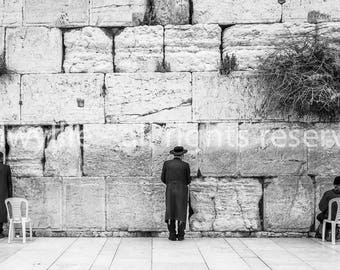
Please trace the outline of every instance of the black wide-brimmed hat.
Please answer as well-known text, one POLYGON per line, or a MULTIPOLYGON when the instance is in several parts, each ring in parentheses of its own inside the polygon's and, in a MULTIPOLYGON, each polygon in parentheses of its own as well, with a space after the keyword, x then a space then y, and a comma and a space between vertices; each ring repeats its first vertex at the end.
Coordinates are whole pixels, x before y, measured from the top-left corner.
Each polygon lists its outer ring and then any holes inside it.
POLYGON ((336 176, 333 183, 335 185, 340 185, 340 176, 336 176))
POLYGON ((185 149, 181 146, 178 146, 174 147, 174 149, 170 151, 170 154, 172 154, 176 156, 179 156, 185 154, 183 153, 187 153, 187 150, 185 149))

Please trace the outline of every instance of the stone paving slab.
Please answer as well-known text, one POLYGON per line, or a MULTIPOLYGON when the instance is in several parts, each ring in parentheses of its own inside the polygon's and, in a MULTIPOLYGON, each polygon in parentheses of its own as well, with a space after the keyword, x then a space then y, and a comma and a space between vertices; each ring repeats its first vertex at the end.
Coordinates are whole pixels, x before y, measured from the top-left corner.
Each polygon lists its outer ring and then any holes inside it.
POLYGON ((53 269, 58 270, 71 269, 88 270, 109 269, 152 269, 156 270, 169 269, 202 269, 207 270, 212 269, 216 270, 229 269, 245 270, 254 269, 289 269, 293 270, 300 269, 339 269, 340 257, 340 240, 334 246, 329 242, 322 242, 318 239, 303 238, 189 238, 182 242, 172 242, 164 238, 35 238, 25 244, 21 244, 21 239, 17 238, 11 243, 7 244, 7 238, 0 239, 0 270, 53 269))

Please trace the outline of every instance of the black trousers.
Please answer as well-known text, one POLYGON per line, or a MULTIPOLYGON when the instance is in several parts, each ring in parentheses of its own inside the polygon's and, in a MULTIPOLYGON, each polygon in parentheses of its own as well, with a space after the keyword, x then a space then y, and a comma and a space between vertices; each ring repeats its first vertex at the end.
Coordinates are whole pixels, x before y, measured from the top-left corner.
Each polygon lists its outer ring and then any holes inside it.
MULTIPOLYGON (((181 221, 177 221, 177 233, 179 237, 183 237, 185 233, 185 231, 186 223, 181 221)), ((176 220, 170 219, 167 224, 168 228, 170 234, 176 234, 176 220)))
POLYGON ((0 223, 0 233, 3 233, 3 223, 0 223))

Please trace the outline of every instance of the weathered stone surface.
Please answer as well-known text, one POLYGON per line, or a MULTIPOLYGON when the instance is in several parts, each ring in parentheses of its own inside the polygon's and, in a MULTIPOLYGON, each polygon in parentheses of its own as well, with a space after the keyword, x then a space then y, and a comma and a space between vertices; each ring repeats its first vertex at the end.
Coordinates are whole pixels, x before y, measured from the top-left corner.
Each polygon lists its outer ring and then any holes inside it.
POLYGON ((12 169, 12 174, 15 176, 43 176, 43 166, 42 162, 44 154, 45 138, 44 130, 40 127, 20 126, 22 127, 12 127, 7 130, 7 142, 9 146, 9 152, 7 160, 12 169))
POLYGON ((116 0, 90 0, 90 25, 103 26, 127 26, 138 25, 143 21, 147 6, 147 0, 130 0, 126 1, 116 0))
POLYGON ((42 124, 47 123, 52 124, 57 122, 78 123, 104 123, 104 99, 102 96, 102 87, 104 83, 104 74, 54 74, 52 75, 23 75, 22 80, 21 97, 23 102, 21 116, 22 123, 29 123, 42 124))
POLYGON ((211 123, 207 124, 200 124, 199 129, 199 168, 203 176, 220 176, 233 175, 237 174, 238 146, 238 123, 211 123))
POLYGON ((270 231, 309 231, 314 219, 314 189, 312 180, 307 176, 280 176, 269 181, 266 185, 264 192, 264 229, 270 231))
POLYGON ((189 22, 189 0, 155 0, 153 9, 156 23, 159 24, 163 25, 172 24, 178 25, 179 24, 188 24, 189 22))
POLYGON ((221 33, 221 29, 218 25, 212 24, 200 24, 196 25, 170 26, 165 26, 165 60, 170 66, 171 71, 211 71, 218 70, 220 66, 220 53, 221 33))
POLYGON ((191 104, 192 100, 191 85, 191 77, 190 73, 174 73, 147 73, 125 74, 110 74, 106 75, 106 87, 105 106, 106 122, 128 121, 130 122, 177 121, 191 121, 191 104))
POLYGON ((84 174, 91 176, 106 176, 110 175, 119 176, 149 176, 151 173, 151 148, 150 143, 151 129, 149 125, 139 124, 111 124, 107 125, 84 125, 84 174))
POLYGON ((45 168, 44 175, 51 176, 81 176, 81 154, 80 137, 80 133, 79 126, 68 126, 63 129, 53 127, 49 131, 47 135, 47 146, 45 150, 45 168))
POLYGON ((62 179, 57 177, 49 178, 51 177, 35 177, 31 178, 15 178, 13 182, 14 186, 14 196, 25 198, 29 201, 29 216, 32 221, 33 228, 39 228, 62 229, 62 179))
POLYGON ((310 22, 314 23, 326 21, 340 21, 340 4, 339 0, 312 0, 314 1, 306 0, 297 1, 293 0, 287 0, 283 6, 282 15, 282 19, 285 23, 285 21, 297 21, 310 22))
POLYGON ((260 110, 263 97, 262 93, 263 91, 258 82, 256 76, 248 72, 235 72, 227 76, 223 76, 216 72, 204 72, 202 73, 193 73, 193 119, 201 121, 221 120, 240 119, 255 119, 261 117, 260 110))
POLYGON ((184 161, 189 162, 191 171, 191 175, 197 175, 198 165, 197 159, 198 149, 198 125, 195 123, 170 123, 165 125, 159 124, 152 124, 152 171, 154 176, 160 181, 160 177, 162 168, 164 160, 172 159, 173 157, 169 152, 177 145, 181 145, 189 151, 184 155, 184 161))
POLYGON ((56 1, 52 0, 25 0, 24 11, 24 21, 26 25, 44 25, 62 27, 66 27, 84 25, 88 24, 88 0, 60 0, 56 1))
POLYGON ((339 124, 315 124, 313 128, 305 130, 305 137, 307 142, 308 156, 308 173, 314 175, 335 175, 340 174, 339 162, 340 162, 340 128, 339 124))
POLYGON ((0 55, 2 55, 4 51, 5 33, 5 29, 4 27, 0 27, 0 55))
POLYGON ((115 35, 115 67, 117 72, 155 72, 158 64, 162 64, 163 58, 163 27, 158 25, 159 26, 149 26, 129 27, 122 30, 119 34, 115 35))
POLYGON ((128 178, 110 177, 106 179, 107 213, 107 230, 134 231, 163 231, 167 230, 164 217, 165 211, 165 204, 164 197, 165 187, 160 183, 155 183, 152 178, 128 178))
POLYGON ((60 30, 55 28, 35 27, 25 27, 21 28, 8 28, 6 31, 6 54, 7 64, 9 68, 19 73, 52 73, 61 72, 62 60, 62 34, 60 30))
POLYGON ((18 124, 20 120, 20 107, 19 103, 20 99, 20 75, 11 74, 10 76, 5 76, 1 77, 0 82, 0 124, 18 124))
POLYGON ((276 49, 283 45, 285 42, 289 42, 303 40, 307 33, 311 34, 315 29, 315 24, 307 24, 279 23, 277 24, 263 24, 241 25, 236 25, 226 28, 223 32, 223 60, 227 57, 231 58, 234 54, 236 58, 236 65, 235 70, 250 70, 258 68, 259 64, 261 64, 261 60, 270 54, 276 49))
POLYGON ((215 201, 216 217, 213 226, 215 231, 246 231, 261 230, 259 203, 262 196, 262 185, 257 179, 245 178, 240 179, 226 178, 219 181, 217 185, 217 191, 215 201))
MULTIPOLYGON (((0 152, 4 154, 4 157, 6 153, 5 152, 5 127, 1 125, 0 126, 0 152)), ((5 156, 4 159, 6 158, 5 156)))
POLYGON ((251 176, 265 176, 288 175, 299 175, 304 173, 306 169, 307 155, 305 146, 303 142, 304 131, 301 127, 297 125, 280 123, 257 123, 253 124, 244 124, 239 127, 239 144, 240 158, 239 167, 242 175, 251 176))
POLYGON ((89 228, 101 230, 105 230, 105 181, 103 177, 94 177, 92 178, 84 177, 82 178, 64 178, 63 184, 64 188, 64 196, 63 200, 64 208, 64 227, 67 229, 85 229, 89 228))
POLYGON ((235 2, 234 0, 211 0, 207 1, 203 0, 193 0, 193 23, 217 23, 223 25, 239 23, 268 23, 279 22, 281 18, 281 5, 276 1, 272 1, 260 0, 255 3, 251 0, 239 1, 235 2))
POLYGON ((340 52, 339 54, 340 48, 340 22, 329 22, 325 23, 321 23, 317 25, 318 32, 322 40, 325 40, 330 49, 333 51, 337 64, 340 65, 340 52))
POLYGON ((22 5, 23 0, 5 0, 0 2, 0 25, 7 26, 18 26, 22 25, 22 5))
POLYGON ((195 231, 247 231, 260 230, 261 226, 259 211, 259 202, 262 197, 262 185, 256 179, 246 178, 239 179, 229 178, 216 179, 214 178, 207 178, 203 179, 197 179, 193 181, 190 187, 191 205, 194 213, 190 220, 191 229, 195 231))
POLYGON ((101 28, 86 27, 84 28, 72 30, 64 34, 65 55, 64 66, 65 72, 99 72, 106 73, 113 72, 113 57, 112 53, 113 43, 113 38, 105 33, 101 28))

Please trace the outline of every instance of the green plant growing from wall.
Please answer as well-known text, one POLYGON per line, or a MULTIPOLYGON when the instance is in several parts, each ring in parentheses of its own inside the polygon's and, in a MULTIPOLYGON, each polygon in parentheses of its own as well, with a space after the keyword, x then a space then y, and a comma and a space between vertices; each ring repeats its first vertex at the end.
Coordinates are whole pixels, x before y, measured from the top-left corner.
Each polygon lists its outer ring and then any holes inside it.
POLYGON ((10 74, 11 72, 7 67, 5 60, 5 56, 4 55, 0 55, 0 77, 2 77, 10 74))
POLYGON ((156 70, 154 71, 163 73, 167 72, 171 72, 171 68, 169 63, 167 63, 164 59, 163 61, 159 61, 156 66, 156 70))
POLYGON ((233 53, 230 57, 228 54, 222 59, 220 71, 221 76, 222 75, 229 75, 231 72, 236 70, 237 68, 237 60, 235 55, 233 53))
POLYGON ((265 58, 263 58, 259 68, 259 82, 263 86, 264 98, 261 107, 261 112, 264 116, 270 113, 288 113, 295 112, 299 118, 309 115, 318 116, 321 120, 334 121, 340 112, 340 67, 336 60, 336 52, 330 48, 326 42, 321 40, 316 31, 297 38, 291 35, 283 45, 265 58))

